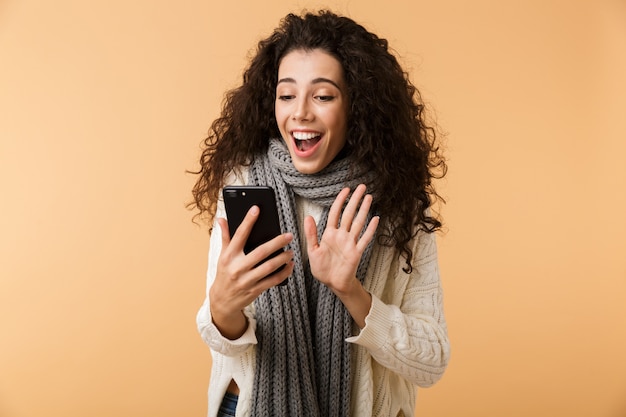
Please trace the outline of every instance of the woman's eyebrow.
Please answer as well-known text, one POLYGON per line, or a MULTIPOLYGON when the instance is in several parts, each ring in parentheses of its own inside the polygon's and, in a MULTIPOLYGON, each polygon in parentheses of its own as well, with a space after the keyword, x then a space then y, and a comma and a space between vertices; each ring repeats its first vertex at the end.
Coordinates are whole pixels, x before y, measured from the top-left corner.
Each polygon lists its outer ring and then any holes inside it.
POLYGON ((336 87, 337 89, 341 90, 341 89, 337 83, 332 80, 325 78, 322 77, 312 80, 311 84, 325 83, 329 83, 336 87))
MULTIPOLYGON (((341 90, 341 89, 337 83, 329 79, 321 77, 319 77, 312 80, 310 84, 328 83, 332 84, 334 86, 338 89, 341 90)), ((278 80, 277 84, 286 83, 296 83, 296 80, 292 78, 288 77, 278 80)))

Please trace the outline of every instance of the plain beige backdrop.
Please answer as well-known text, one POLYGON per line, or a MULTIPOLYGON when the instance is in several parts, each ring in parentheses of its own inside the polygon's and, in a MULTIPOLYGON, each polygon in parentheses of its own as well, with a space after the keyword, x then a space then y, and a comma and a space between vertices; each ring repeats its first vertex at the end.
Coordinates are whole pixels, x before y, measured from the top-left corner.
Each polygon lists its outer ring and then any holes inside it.
POLYGON ((192 214, 185 209, 194 179, 184 171, 196 168, 199 146, 227 88, 236 86, 251 49, 287 12, 326 6, 352 17, 391 42, 446 135, 450 172, 439 188, 449 203, 442 208, 447 232, 439 236, 440 259, 453 357, 441 383, 418 393, 417 415, 437 417, 545 416, 626 417, 626 29, 626 3, 622 0, 439 1, 242 1, 0 0, 0 417, 204 416, 211 356, 195 330, 195 314, 204 297, 208 231, 191 223, 192 214))

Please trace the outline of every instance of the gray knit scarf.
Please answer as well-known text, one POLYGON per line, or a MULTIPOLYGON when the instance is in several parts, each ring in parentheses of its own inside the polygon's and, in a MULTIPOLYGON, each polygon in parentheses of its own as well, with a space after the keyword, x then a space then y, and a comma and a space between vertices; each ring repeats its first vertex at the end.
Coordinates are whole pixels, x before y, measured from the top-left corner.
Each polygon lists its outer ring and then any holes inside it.
MULTIPOLYGON (((255 302, 257 326, 256 333, 258 339, 256 369, 252 398, 252 416, 350 416, 351 373, 350 344, 344 340, 352 334, 352 319, 342 303, 330 289, 312 277, 308 263, 303 264, 301 243, 295 208, 295 195, 299 195, 324 207, 323 217, 317 226, 319 237, 327 225, 328 211, 338 193, 345 187, 353 188, 360 183, 369 184, 369 176, 349 157, 334 161, 319 173, 310 175, 300 173, 295 168, 285 144, 279 139, 271 139, 267 154, 258 156, 249 170, 249 183, 274 187, 283 232, 293 232, 294 238, 290 246, 294 253, 295 268, 292 276, 287 279, 287 285, 274 287, 261 294, 255 302)), ((371 242, 362 257, 357 272, 357 278, 363 281, 369 261, 372 245, 371 242)))

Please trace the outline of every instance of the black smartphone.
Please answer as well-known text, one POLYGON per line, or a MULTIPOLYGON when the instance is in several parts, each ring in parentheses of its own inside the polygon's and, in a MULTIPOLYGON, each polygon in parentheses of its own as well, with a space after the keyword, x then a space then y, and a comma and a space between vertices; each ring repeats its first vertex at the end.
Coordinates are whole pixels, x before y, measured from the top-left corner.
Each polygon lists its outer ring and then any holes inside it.
MULTIPOLYGON (((229 230, 231 239, 250 208, 254 205, 258 206, 260 211, 257 219, 244 246, 244 253, 249 253, 257 247, 262 244, 281 234, 281 230, 274 191, 271 187, 265 186, 225 186, 222 191, 229 230)), ((261 263, 281 253, 284 250, 281 248, 266 258, 261 263)), ((286 265, 283 265, 273 272, 281 270, 286 265)), ((287 284, 285 279, 282 284, 287 284)))

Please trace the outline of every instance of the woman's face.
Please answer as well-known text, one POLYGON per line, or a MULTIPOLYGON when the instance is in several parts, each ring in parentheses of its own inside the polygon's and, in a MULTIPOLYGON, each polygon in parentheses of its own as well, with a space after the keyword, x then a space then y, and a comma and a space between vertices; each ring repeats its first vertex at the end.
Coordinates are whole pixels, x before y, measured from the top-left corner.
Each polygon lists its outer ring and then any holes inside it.
POLYGON ((343 70, 340 62, 331 55, 320 49, 308 50, 294 50, 283 57, 279 65, 275 107, 275 115, 281 135, 287 145, 295 167, 300 173, 311 174, 319 172, 331 163, 344 146, 346 141, 348 102, 343 70))

